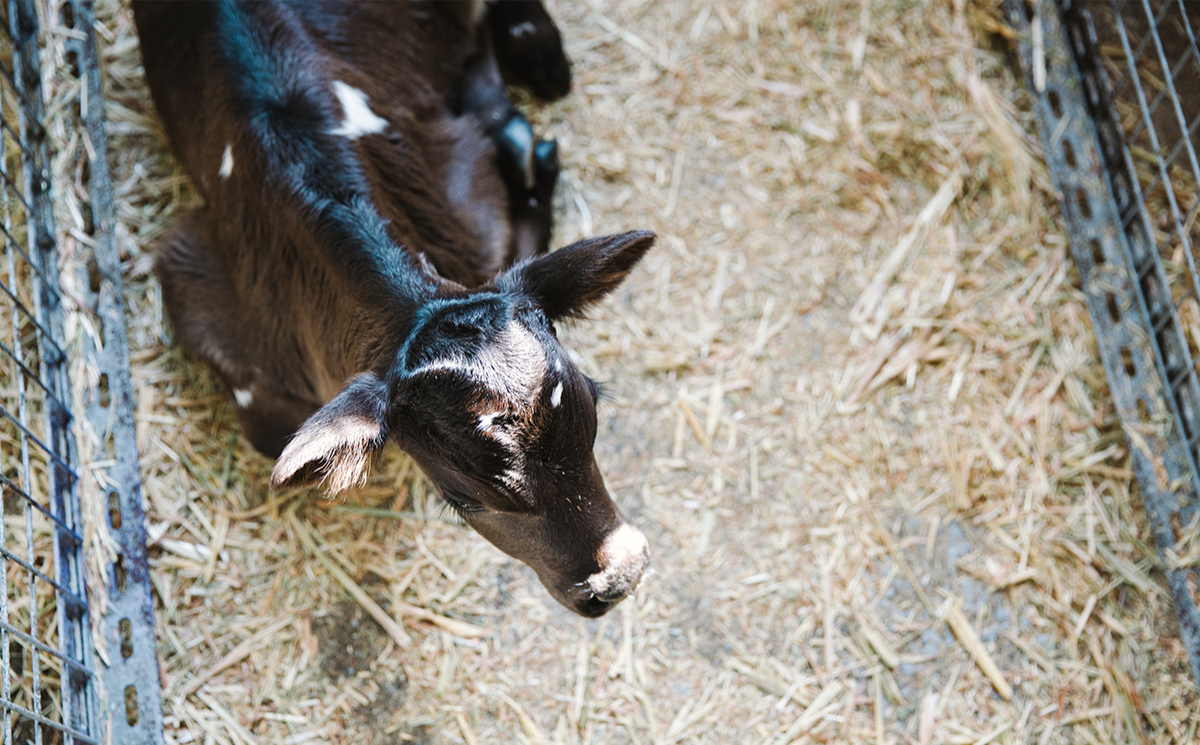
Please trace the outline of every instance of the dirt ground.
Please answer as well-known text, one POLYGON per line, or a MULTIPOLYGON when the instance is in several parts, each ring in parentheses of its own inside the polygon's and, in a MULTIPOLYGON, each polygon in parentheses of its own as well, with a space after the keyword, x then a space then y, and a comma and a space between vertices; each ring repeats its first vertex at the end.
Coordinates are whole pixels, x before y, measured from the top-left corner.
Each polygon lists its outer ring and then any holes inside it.
POLYGON ((113 167, 124 250, 139 433, 169 743, 1054 743, 1195 742, 1200 707, 1091 338, 1091 330, 998 15, 991 6, 908 0, 830 2, 549 2, 576 68, 573 95, 553 107, 527 106, 538 131, 558 137, 564 162, 555 243, 633 228, 655 229, 660 242, 619 293, 563 336, 585 371, 605 384, 596 454, 624 511, 650 538, 654 571, 637 594, 604 619, 584 622, 554 603, 532 573, 450 519, 404 455, 389 451, 366 488, 332 506, 312 492, 268 493, 269 463, 241 439, 228 392, 173 344, 147 249, 195 195, 166 150, 145 89, 129 10, 101 1, 113 167), (370 616, 371 603, 392 620, 385 628, 370 616))

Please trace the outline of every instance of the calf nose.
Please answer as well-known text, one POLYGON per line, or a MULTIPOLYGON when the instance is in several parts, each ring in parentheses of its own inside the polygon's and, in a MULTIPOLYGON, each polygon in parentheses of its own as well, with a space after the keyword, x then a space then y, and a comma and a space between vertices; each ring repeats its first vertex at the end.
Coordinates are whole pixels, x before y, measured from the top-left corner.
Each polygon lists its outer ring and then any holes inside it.
POLYGON ((630 594, 637 586, 649 561, 647 540, 641 532, 629 525, 624 523, 607 537, 598 553, 597 558, 601 570, 588 578, 587 583, 595 598, 606 603, 615 603, 630 594))

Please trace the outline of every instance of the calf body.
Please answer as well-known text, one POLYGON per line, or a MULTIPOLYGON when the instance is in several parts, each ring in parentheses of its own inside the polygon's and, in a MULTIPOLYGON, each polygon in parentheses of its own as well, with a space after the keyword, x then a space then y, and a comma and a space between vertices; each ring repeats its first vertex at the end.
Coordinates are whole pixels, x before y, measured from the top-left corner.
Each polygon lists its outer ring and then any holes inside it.
POLYGON ((233 392, 243 430, 258 449, 278 458, 271 483, 283 487, 322 480, 333 493, 362 480, 372 455, 390 439, 410 453, 449 504, 489 541, 532 567, 559 602, 584 615, 600 615, 635 587, 647 562, 646 541, 620 514, 604 485, 591 451, 596 431, 595 387, 572 363, 555 338, 554 321, 579 314, 620 283, 654 241, 642 231, 586 241, 543 255, 549 236, 549 199, 556 173, 552 143, 521 145, 521 120, 505 108, 489 25, 476 7, 455 3, 286 4, 282 3, 134 3, 147 77, 172 145, 206 203, 183 219, 158 251, 156 269, 179 340, 218 372, 233 392))

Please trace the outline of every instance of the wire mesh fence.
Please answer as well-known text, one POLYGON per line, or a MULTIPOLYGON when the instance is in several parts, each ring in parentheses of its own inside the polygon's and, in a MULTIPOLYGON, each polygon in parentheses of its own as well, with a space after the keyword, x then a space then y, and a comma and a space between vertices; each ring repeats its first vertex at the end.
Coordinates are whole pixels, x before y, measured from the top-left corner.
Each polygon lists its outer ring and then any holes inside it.
POLYGON ((1200 69, 1194 27, 1200 14, 1178 0, 1167 2, 1113 3, 1078 9, 1078 21, 1099 54, 1091 58, 1106 71, 1104 96, 1124 136, 1124 148, 1112 147, 1111 157, 1124 159, 1124 168, 1115 176, 1114 186, 1123 225, 1141 254, 1135 258, 1138 279, 1148 299, 1154 337, 1161 351, 1180 432, 1186 442, 1194 480, 1200 470, 1195 466, 1200 449, 1200 383, 1196 380, 1200 354, 1200 281, 1195 256, 1200 230, 1195 221, 1200 208, 1200 162, 1197 158, 1196 127, 1200 120, 1200 69), (1157 275, 1151 249, 1156 253, 1164 275, 1157 275), (1156 283, 1165 277, 1165 287, 1156 283))
POLYGON ((0 5, 0 236, 4 258, 0 270, 0 501, 3 517, 0 546, 0 723, 4 743, 119 743, 131 745, 162 742, 161 709, 142 521, 117 255, 112 240, 112 203, 105 162, 102 102, 90 4, 79 0, 37 6, 34 0, 7 0, 0 5), (73 228, 88 248, 87 256, 75 256, 79 276, 61 275, 56 239, 52 160, 77 174, 85 208, 73 228), (43 58, 45 37, 39 33, 39 14, 57 14, 55 29, 65 29, 65 55, 48 63, 43 58), (65 95, 51 116, 43 102, 42 65, 47 63, 65 95), (87 330, 68 344, 64 321, 69 315, 87 330), (107 508, 85 516, 86 498, 107 508), (88 561, 97 569, 89 582, 88 561), (57 137, 46 128, 54 120, 57 137))
POLYGON ((3 290, 5 323, 0 324, 0 353, 6 368, 0 395, 0 488, 4 490, 0 577, 0 687, 5 741, 42 743, 58 733, 65 742, 97 742, 89 617, 82 571, 83 526, 78 513, 79 475, 71 431, 70 389, 66 377, 68 359, 62 345, 62 306, 55 260, 39 82, 35 17, 30 6, 11 3, 5 7, 6 63, 0 77, 3 128, 0 134, 0 214, 5 252, 3 290))
POLYGON ((1162 560, 1196 680, 1200 681, 1200 326, 1200 281, 1196 252, 1200 242, 1200 49, 1200 7, 1180 0, 1106 0, 1102 2, 1029 0, 1008 3, 1010 20, 1020 33, 1022 58, 1051 175, 1061 193, 1063 212, 1116 408, 1129 441, 1131 457, 1162 560))

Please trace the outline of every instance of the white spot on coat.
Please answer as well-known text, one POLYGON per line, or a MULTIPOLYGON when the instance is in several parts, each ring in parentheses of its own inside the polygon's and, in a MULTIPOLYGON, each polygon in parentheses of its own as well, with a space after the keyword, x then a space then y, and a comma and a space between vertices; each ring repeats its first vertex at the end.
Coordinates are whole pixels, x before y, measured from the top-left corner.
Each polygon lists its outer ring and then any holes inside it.
POLYGON ((231 144, 227 144, 224 150, 222 159, 218 174, 222 180, 228 179, 232 172, 234 161, 231 144))
POLYGON ((242 408, 248 407, 252 402, 252 392, 248 389, 238 389, 234 388, 233 393, 234 397, 238 406, 242 408))
POLYGON ((348 85, 341 81, 333 81, 333 90, 344 112, 344 120, 336 129, 331 130, 330 134, 356 139, 361 136, 382 132, 387 126, 387 121, 374 113, 369 107, 366 95, 362 91, 348 85))
POLYGON ((479 421, 478 428, 485 431, 490 429, 493 425, 494 420, 499 414, 499 412, 492 412, 494 413, 485 414, 480 416, 479 421))
POLYGON ((556 408, 560 405, 563 391, 563 384, 560 380, 556 385, 551 394, 550 403, 552 408, 556 408))
POLYGON ((525 21, 510 27, 509 31, 512 37, 519 38, 526 35, 530 35, 536 33, 536 28, 532 22, 528 21, 525 21))

